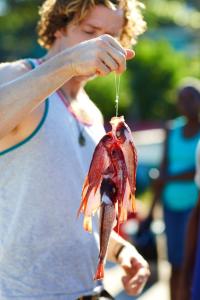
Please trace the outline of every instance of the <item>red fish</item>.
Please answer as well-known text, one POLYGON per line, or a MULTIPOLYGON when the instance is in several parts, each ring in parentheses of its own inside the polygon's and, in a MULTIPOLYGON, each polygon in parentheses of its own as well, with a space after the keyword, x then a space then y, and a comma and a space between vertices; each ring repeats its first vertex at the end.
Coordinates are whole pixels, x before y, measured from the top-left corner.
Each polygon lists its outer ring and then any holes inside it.
POLYGON ((92 230, 92 216, 100 207, 100 246, 99 261, 96 273, 94 279, 101 279, 104 275, 104 263, 105 259, 110 235, 113 228, 114 221, 117 219, 118 230, 119 228, 119 224, 127 220, 127 215, 128 211, 135 211, 135 190, 136 170, 137 158, 131 132, 123 117, 116 117, 111 119, 112 131, 107 133, 100 141, 96 147, 93 155, 88 174, 83 185, 82 194, 82 199, 78 214, 81 212, 84 214, 84 221, 83 226, 85 230, 91 232, 92 230))
POLYGON ((107 133, 100 141, 98 145, 96 146, 90 166, 88 174, 84 182, 82 190, 82 199, 80 207, 78 211, 78 216, 80 212, 84 213, 84 222, 83 226, 85 230, 91 232, 92 230, 92 222, 91 217, 97 210, 100 206, 101 202, 100 194, 99 194, 101 183, 103 179, 104 172, 107 171, 110 164, 110 158, 107 150, 113 144, 114 138, 112 133, 107 133))
POLYGON ((125 124, 124 117, 122 116, 120 117, 113 117, 110 122, 112 126, 112 132, 120 146, 123 152, 125 160, 128 173, 128 178, 130 186, 131 192, 131 197, 130 195, 131 203, 130 209, 133 213, 135 210, 135 201, 136 179, 137 157, 136 147, 135 149, 135 147, 132 134, 130 129, 126 123, 125 124))
POLYGON ((100 245, 99 260, 95 276, 94 275, 94 280, 98 280, 103 278, 104 276, 104 264, 108 245, 110 236, 116 217, 115 202, 116 204, 117 198, 116 200, 117 190, 115 184, 110 178, 106 178, 108 179, 103 179, 101 186, 101 197, 102 201, 100 209, 100 245))
POLYGON ((116 140, 108 150, 108 156, 109 154, 111 164, 106 172, 110 171, 109 176, 113 181, 115 184, 117 188, 117 196, 116 194, 117 202, 117 208, 116 206, 117 212, 117 218, 118 232, 119 230, 119 224, 126 220, 127 218, 127 214, 125 217, 125 210, 128 209, 126 205, 123 208, 123 201, 125 198, 125 194, 127 187, 128 184, 129 186, 128 180, 128 176, 127 169, 124 156, 122 151, 120 147, 116 142, 116 140))

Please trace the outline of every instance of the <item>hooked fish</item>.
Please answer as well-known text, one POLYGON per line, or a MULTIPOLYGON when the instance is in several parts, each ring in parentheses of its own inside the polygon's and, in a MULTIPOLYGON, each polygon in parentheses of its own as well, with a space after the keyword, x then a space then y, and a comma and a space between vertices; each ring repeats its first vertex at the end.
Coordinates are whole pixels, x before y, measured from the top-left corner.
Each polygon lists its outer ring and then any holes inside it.
POLYGON ((94 280, 96 280, 100 279, 104 277, 104 263, 108 246, 110 235, 113 228, 116 217, 115 202, 116 204, 117 198, 116 200, 117 191, 115 183, 109 178, 104 178, 101 184, 100 192, 102 201, 100 209, 100 245, 99 260, 95 276, 94 275, 94 280))
POLYGON ((112 131, 123 152, 126 164, 128 174, 128 178, 131 191, 131 199, 132 197, 131 205, 132 203, 131 211, 135 211, 135 202, 134 197, 136 189, 136 180, 137 158, 137 154, 133 139, 132 133, 128 125, 126 124, 123 116, 119 117, 113 117, 110 122, 112 126, 112 131))
POLYGON ((84 219, 83 226, 85 230, 91 232, 92 230, 92 217, 100 208, 100 247, 99 260, 96 273, 94 277, 95 280, 103 278, 104 274, 104 265, 109 239, 116 219, 117 223, 117 227, 119 232, 119 225, 127 220, 127 215, 129 211, 131 212, 135 211, 136 170, 137 162, 137 156, 130 128, 128 126, 125 122, 123 117, 115 117, 111 119, 112 130, 104 135, 96 147, 92 159, 89 170, 84 182, 82 190, 82 199, 80 207, 78 211, 78 215, 82 212, 84 215, 84 219))

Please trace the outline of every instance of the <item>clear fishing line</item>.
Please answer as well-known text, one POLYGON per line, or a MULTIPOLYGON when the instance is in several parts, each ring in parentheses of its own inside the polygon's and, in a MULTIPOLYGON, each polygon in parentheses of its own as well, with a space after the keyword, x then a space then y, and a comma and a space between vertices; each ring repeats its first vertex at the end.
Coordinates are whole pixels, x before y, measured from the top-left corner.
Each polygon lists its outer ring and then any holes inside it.
POLYGON ((116 94, 115 101, 116 117, 118 117, 119 103, 119 98, 120 82, 120 75, 117 75, 115 72, 115 86, 116 94))

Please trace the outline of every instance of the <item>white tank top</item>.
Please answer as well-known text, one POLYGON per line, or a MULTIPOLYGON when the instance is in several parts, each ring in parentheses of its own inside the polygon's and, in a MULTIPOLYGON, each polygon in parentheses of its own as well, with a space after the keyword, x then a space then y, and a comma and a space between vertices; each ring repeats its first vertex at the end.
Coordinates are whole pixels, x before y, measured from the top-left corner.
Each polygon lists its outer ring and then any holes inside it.
MULTIPOLYGON (((93 277, 97 264, 99 247, 97 219, 93 222, 93 234, 85 232, 82 226, 83 217, 81 215, 77 220, 77 211, 80 204, 82 185, 90 163, 94 149, 97 143, 104 134, 104 129, 100 122, 89 126, 79 122, 79 126, 84 127, 84 135, 86 139, 86 146, 80 146, 78 142, 79 131, 77 125, 77 119, 64 104, 58 94, 54 93, 45 102, 45 113, 38 127, 27 139, 15 146, 0 153, 0 294, 0 300, 37 300, 73 300, 82 295, 91 294, 98 283, 93 281, 93 277)), ((32 60, 36 66, 36 60, 32 60)))

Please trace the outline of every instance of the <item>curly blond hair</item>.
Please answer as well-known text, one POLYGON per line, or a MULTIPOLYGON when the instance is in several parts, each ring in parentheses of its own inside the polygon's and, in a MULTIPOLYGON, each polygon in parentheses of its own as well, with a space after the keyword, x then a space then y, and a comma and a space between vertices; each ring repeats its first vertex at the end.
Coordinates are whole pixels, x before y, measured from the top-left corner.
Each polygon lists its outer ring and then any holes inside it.
POLYGON ((123 9, 124 13, 124 24, 120 39, 121 44, 125 47, 129 47, 137 42, 137 37, 144 32, 146 28, 146 24, 142 17, 141 10, 144 6, 142 3, 136 0, 70 0, 45 0, 39 11, 40 19, 38 23, 38 41, 41 46, 48 49, 52 46, 55 40, 55 32, 66 27, 72 20, 78 23, 82 21, 86 16, 91 9, 96 5, 100 4, 105 6, 109 8, 114 8, 118 7, 123 9))

